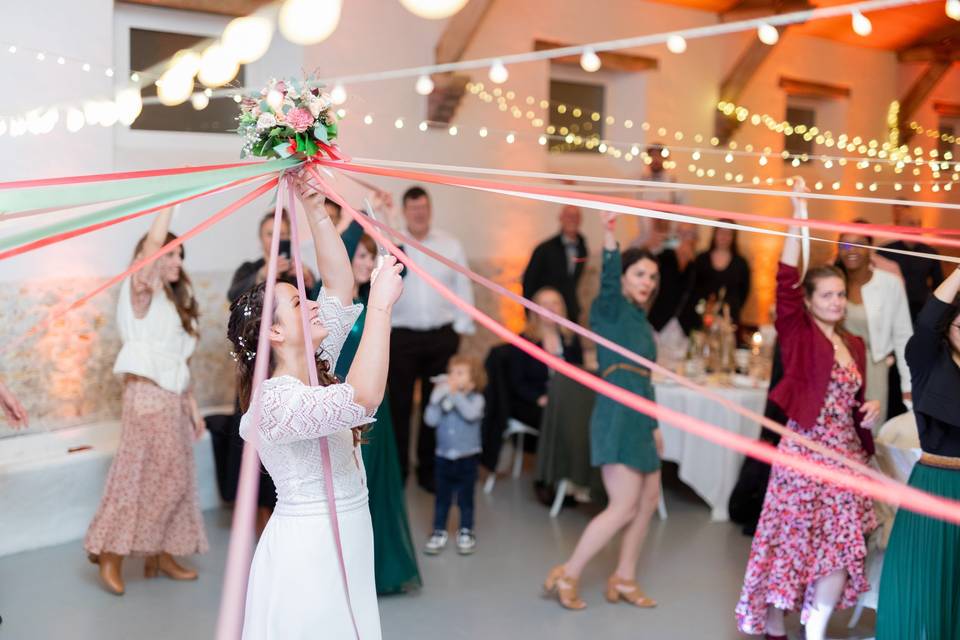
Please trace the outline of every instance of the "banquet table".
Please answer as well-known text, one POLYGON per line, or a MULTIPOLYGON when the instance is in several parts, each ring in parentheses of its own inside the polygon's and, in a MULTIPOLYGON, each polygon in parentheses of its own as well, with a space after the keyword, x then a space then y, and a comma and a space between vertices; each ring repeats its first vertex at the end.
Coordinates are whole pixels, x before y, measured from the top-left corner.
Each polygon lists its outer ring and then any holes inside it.
MULTIPOLYGON (((710 507, 712 521, 729 521, 728 501, 736 483, 743 459, 743 455, 688 433, 668 423, 660 422, 664 443, 664 460, 678 463, 680 480, 693 489, 710 507)), ((759 437, 761 428, 759 424, 696 392, 668 381, 655 381, 654 385, 657 404, 752 439, 759 437)), ((767 391, 765 387, 738 387, 721 384, 708 384, 711 390, 741 406, 759 414, 763 414, 767 391)))
MULTIPOLYGON (((595 396, 594 392, 566 377, 559 375, 552 377, 538 445, 537 480, 553 486, 563 479, 599 490, 599 474, 589 463, 589 422, 595 396)), ((660 425, 663 432, 665 449, 663 459, 679 464, 679 479, 689 486, 709 505, 713 521, 728 521, 727 503, 738 478, 743 456, 665 423, 660 425)), ((656 401, 663 406, 753 439, 759 437, 760 425, 695 392, 670 382, 655 382, 656 401)), ((717 383, 709 385, 712 390, 740 405, 762 415, 766 398, 766 389, 761 387, 742 388, 717 383)))

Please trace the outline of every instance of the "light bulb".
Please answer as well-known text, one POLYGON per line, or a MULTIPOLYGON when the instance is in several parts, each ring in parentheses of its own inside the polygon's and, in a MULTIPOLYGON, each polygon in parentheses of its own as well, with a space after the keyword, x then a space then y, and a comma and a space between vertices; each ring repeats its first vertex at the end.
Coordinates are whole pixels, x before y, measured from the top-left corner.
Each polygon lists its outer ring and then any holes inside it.
POLYGON ((119 109, 115 102, 110 100, 101 101, 100 125, 104 127, 112 127, 119 119, 120 114, 119 109))
POLYGON ((506 141, 509 145, 514 143, 516 138, 515 134, 511 132, 506 137, 506 141))
POLYGON ((491 66, 489 73, 490 80, 496 84, 502 84, 508 79, 509 73, 507 69, 500 60, 496 60, 491 66))
POLYGON ((397 118, 394 123, 395 128, 399 129, 403 128, 404 124, 404 122, 402 118, 397 118))
POLYGON ((373 118, 371 114, 368 114, 364 116, 363 120, 364 124, 369 125, 373 123, 373 118))
POLYGON ((80 109, 72 108, 67 111, 66 127, 69 132, 74 133, 82 129, 86 122, 84 114, 80 109))
POLYGON ((400 3, 410 12, 422 18, 435 20, 447 18, 457 13, 467 4, 468 0, 400 0, 400 3))
POLYGON ((333 88, 330 93, 330 99, 334 105, 339 105, 344 103, 347 99, 347 92, 344 86, 338 82, 333 88))
POLYGON ((454 136, 458 135, 458 128, 455 126, 451 126, 448 130, 449 135, 454 136))
POLYGON ((478 135, 483 138, 487 137, 488 133, 488 129, 485 127, 481 127, 478 132, 478 135))
POLYGON ((602 63, 598 55, 591 48, 587 48, 583 52, 580 58, 580 65, 583 70, 589 72, 595 72, 601 68, 602 63))
POLYGON ((227 84, 239 73, 239 61, 222 45, 214 43, 205 49, 201 57, 198 78, 203 84, 209 87, 217 87, 227 84))
POLYGON ((946 0, 945 7, 945 11, 947 16, 952 19, 960 21, 960 0, 946 0))
POLYGON ((858 11, 854 11, 851 15, 852 19, 852 27, 854 32, 858 35, 865 37, 870 35, 872 31, 872 23, 865 15, 858 11))
POLYGON ((274 28, 273 23, 270 19, 260 16, 250 15, 252 16, 238 17, 231 21, 224 30, 221 39, 222 46, 238 61, 243 64, 249 63, 259 59, 268 51, 271 42, 274 28))
POLYGON ((199 72, 201 61, 201 57, 197 52, 187 49, 178 51, 174 56, 169 68, 174 69, 183 74, 193 76, 199 72))
POLYGON ((429 75, 423 74, 417 80, 415 86, 415 91, 420 95, 426 96, 432 93, 435 87, 434 83, 429 75))
POLYGON ((422 122, 418 125, 418 129, 422 132, 423 132, 427 131, 428 127, 428 123, 425 121, 420 121, 422 122))
POLYGON ((669 51, 675 54, 681 54, 687 50, 687 42, 683 37, 677 34, 673 35, 669 36, 666 45, 669 51))
POLYGON ((296 44, 306 45, 319 43, 328 38, 336 28, 339 22, 341 11, 341 0, 286 0, 280 10, 278 21, 280 30, 287 39, 296 44))
MULTIPOLYGON (((158 97, 161 103, 166 106, 175 106, 184 102, 189 99, 194 87, 194 81, 192 76, 181 72, 175 67, 165 71, 157 81, 158 97)), ((93 124, 90 114, 86 114, 88 123, 93 124)))
POLYGON ((763 23, 758 28, 758 37, 762 43, 772 46, 777 43, 779 39, 779 32, 777 28, 767 23, 763 23))
POLYGON ((201 92, 197 92, 192 94, 191 99, 191 105, 195 110, 200 111, 206 108, 209 104, 209 97, 205 93, 201 92))
POLYGON ((121 123, 127 126, 131 125, 141 113, 143 104, 139 87, 130 87, 117 92, 115 101, 118 111, 118 118, 121 123))
POLYGON ((768 164, 768 160, 766 156, 764 155, 760 157, 758 162, 761 166, 765 166, 768 164))
POLYGON ((267 94, 266 101, 270 108, 275 112, 279 111, 283 104, 284 97, 282 93, 275 89, 270 89, 267 94))

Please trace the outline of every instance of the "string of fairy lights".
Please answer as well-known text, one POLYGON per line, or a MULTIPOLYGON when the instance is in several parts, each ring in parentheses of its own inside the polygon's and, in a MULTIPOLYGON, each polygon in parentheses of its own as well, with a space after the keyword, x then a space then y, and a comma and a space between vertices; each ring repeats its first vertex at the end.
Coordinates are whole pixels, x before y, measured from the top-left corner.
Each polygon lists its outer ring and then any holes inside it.
MULTIPOLYGON (((678 141, 689 139, 712 146, 695 147, 665 142, 660 151, 666 169, 677 167, 677 160, 669 159, 671 152, 688 152, 693 161, 699 161, 705 154, 723 155, 724 164, 732 164, 738 156, 754 156, 761 167, 767 166, 772 158, 779 156, 796 168, 812 160, 820 161, 827 170, 852 164, 859 169, 872 168, 875 173, 879 173, 889 166, 896 175, 902 173, 908 164, 915 164, 911 171, 914 176, 921 176, 921 167, 927 166, 933 180, 910 182, 899 180, 888 181, 898 191, 906 187, 918 191, 918 185, 929 185, 932 191, 951 190, 953 182, 960 180, 960 162, 950 163, 944 160, 905 156, 900 158, 877 157, 792 154, 785 150, 775 154, 769 146, 757 151, 749 143, 740 150, 736 141, 731 141, 722 149, 716 136, 708 139, 701 134, 689 135, 677 130, 672 137, 678 141), (953 173, 945 180, 941 180, 952 168, 953 173)), ((544 120, 534 109, 555 109, 558 113, 580 118, 585 131, 581 134, 576 125, 566 126, 546 125, 543 136, 560 135, 565 143, 559 150, 595 150, 629 162, 637 158, 649 165, 652 161, 648 152, 641 149, 641 143, 603 138, 589 130, 602 119, 607 126, 619 122, 624 129, 632 129, 638 125, 629 119, 621 120, 573 105, 527 96, 524 105, 510 102, 518 99, 514 91, 497 87, 488 92, 482 83, 470 83, 468 92, 484 102, 491 103, 495 100, 500 111, 510 111, 515 118, 521 119, 525 116, 531 127, 538 129, 544 125, 544 120)), ((753 184, 771 184, 772 177, 753 176, 691 164, 687 167, 690 172, 700 178, 720 177, 729 182, 749 182, 753 184)), ((854 189, 876 191, 885 181, 863 179, 853 182, 854 189)), ((817 190, 840 189, 840 180, 816 181, 812 186, 817 190)), ((647 122, 641 122, 638 128, 644 131, 655 131, 663 139, 669 134, 665 127, 657 128, 647 122)), ((855 136, 849 145, 862 145, 866 150, 880 148, 880 143, 874 140, 864 144, 861 138, 855 136)), ((847 134, 842 134, 836 139, 838 145, 847 141, 847 134)))

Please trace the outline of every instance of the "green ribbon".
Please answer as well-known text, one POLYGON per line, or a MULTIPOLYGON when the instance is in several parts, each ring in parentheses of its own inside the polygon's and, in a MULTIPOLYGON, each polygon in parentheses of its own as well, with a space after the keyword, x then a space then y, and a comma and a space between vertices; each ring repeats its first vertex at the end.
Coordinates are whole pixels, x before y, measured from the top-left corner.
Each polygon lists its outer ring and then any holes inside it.
MULTIPOLYGON (((296 158, 287 158, 232 168, 156 177, 114 180, 90 183, 4 190, 0 191, 0 212, 15 213, 37 209, 80 206, 98 202, 110 201, 190 190, 196 193, 241 179, 280 172, 296 166, 303 161, 296 158)), ((0 214, 0 223, 4 217, 0 214)))

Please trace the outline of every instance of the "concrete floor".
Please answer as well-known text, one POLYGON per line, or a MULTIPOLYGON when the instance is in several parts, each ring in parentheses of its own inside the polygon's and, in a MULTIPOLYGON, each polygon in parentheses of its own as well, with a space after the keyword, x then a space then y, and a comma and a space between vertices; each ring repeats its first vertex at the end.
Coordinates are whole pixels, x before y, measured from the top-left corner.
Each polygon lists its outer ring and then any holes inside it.
MULTIPOLYGON (((540 597, 540 585, 548 569, 568 555, 593 511, 588 505, 564 510, 555 521, 534 498, 530 481, 526 478, 517 481, 501 480, 491 496, 478 495, 477 516, 478 551, 471 557, 459 557, 451 547, 440 557, 419 556, 425 586, 420 592, 380 599, 383 634, 386 639, 446 640, 479 638, 576 640, 661 639, 746 639, 735 630, 733 611, 738 596, 750 542, 734 525, 709 522, 709 509, 674 479, 665 481, 669 519, 661 522, 655 518, 641 562, 641 584, 661 605, 652 611, 607 604, 602 594, 605 578, 615 563, 615 547, 607 548, 586 571, 580 591, 590 607, 583 612, 565 612, 555 602, 540 597)), ((111 596, 99 588, 95 568, 86 562, 80 542, 0 558, 0 640, 92 639, 103 640, 204 639, 213 638, 229 531, 229 511, 219 510, 206 513, 211 552, 192 561, 202 575, 196 583, 177 583, 164 579, 144 581, 141 561, 131 560, 126 565, 127 594, 122 597, 111 596)), ((408 497, 414 535, 419 545, 426 539, 432 511, 431 495, 410 487, 408 497)), ((830 638, 863 638, 871 636, 874 617, 869 610, 855 631, 846 631, 849 610, 836 614, 830 638)), ((788 619, 792 638, 803 638, 795 615, 788 619)))

